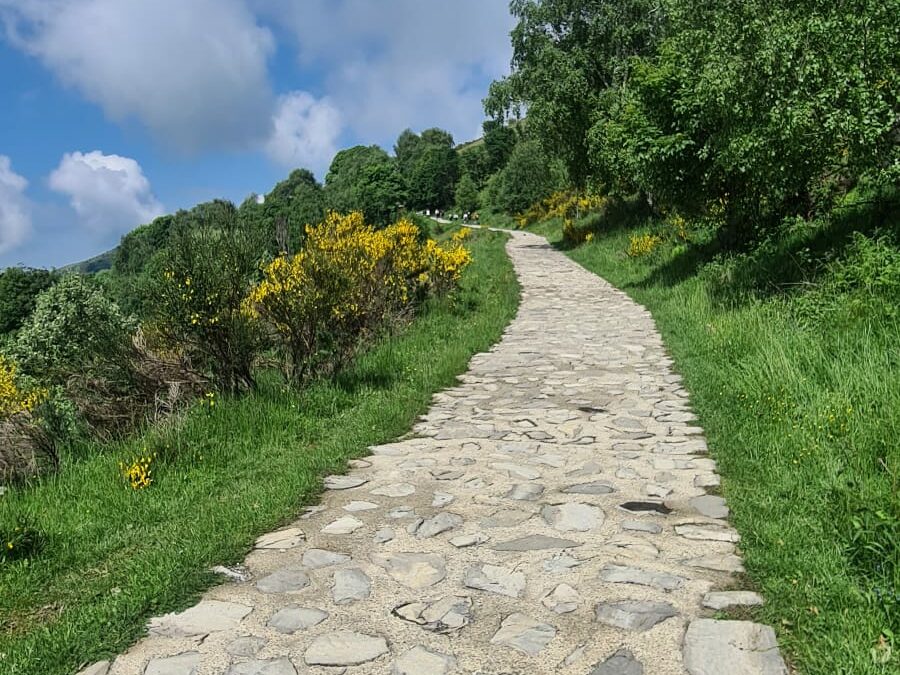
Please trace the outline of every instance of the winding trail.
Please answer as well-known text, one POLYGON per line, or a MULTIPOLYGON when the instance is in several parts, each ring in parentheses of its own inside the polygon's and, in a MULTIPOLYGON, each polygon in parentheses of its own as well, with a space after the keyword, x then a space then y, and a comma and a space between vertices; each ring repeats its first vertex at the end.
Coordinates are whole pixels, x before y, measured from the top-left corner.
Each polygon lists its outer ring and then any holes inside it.
MULTIPOLYGON (((727 591, 742 568, 724 500, 707 492, 720 483, 701 431, 648 312, 533 234, 513 233, 507 247, 524 290, 519 313, 492 351, 475 356, 458 386, 435 396, 433 406, 408 439, 373 448, 371 457, 354 461, 348 475, 329 477, 322 500, 289 528, 262 537, 246 560, 247 578, 216 586, 194 608, 151 621, 150 635, 112 663, 110 675, 293 675, 305 673, 441 673, 617 675, 772 675, 787 673, 770 628, 747 622, 711 620, 715 608, 761 602, 754 593, 727 591)), ((96 664, 90 673, 106 673, 107 664, 96 664)))

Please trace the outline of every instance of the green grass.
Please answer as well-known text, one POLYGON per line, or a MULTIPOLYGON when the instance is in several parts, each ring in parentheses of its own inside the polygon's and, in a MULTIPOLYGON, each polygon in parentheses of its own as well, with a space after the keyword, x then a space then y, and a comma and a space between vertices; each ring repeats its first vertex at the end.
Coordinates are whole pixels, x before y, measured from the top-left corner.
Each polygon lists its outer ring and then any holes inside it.
POLYGON ((101 448, 90 459, 74 462, 36 485, 14 489, 0 500, 2 519, 26 517, 47 535, 43 551, 29 564, 20 561, 0 567, 0 671, 9 675, 70 675, 82 664, 114 655, 140 636, 148 617, 188 606, 217 579, 207 571, 213 565, 240 562, 256 536, 291 520, 321 491, 321 476, 345 470, 347 459, 366 454, 367 447, 402 435, 426 408, 433 392, 452 384, 455 376, 464 371, 471 354, 485 350, 498 339, 518 304, 518 285, 503 248, 505 236, 484 232, 472 239, 473 261, 455 298, 435 302, 402 333, 373 347, 336 381, 317 383, 301 393, 286 391, 272 378, 257 395, 222 401, 210 410, 195 410, 172 428, 148 432, 144 437, 101 448), (131 491, 118 473, 117 462, 157 451, 153 485, 142 491, 131 491))
MULTIPOLYGON (((793 291, 775 290, 767 280, 756 293, 728 293, 735 283, 726 264, 705 266, 713 240, 707 236, 704 245, 665 244, 650 257, 635 259, 625 255, 632 232, 662 230, 664 225, 647 220, 641 228, 595 218, 596 241, 573 248, 563 245, 559 221, 535 226, 576 261, 622 289, 651 311, 684 379, 723 477, 722 490, 732 509, 750 580, 764 595, 768 604, 751 616, 774 626, 796 672, 812 675, 882 675, 900 672, 900 407, 900 325, 895 311, 900 298, 858 307, 861 295, 831 296, 825 275, 807 275, 793 291), (810 303, 838 308, 806 322, 810 303)), ((841 256, 839 232, 819 230, 781 245, 782 269, 811 250, 818 259, 841 256)), ((775 271, 769 254, 762 261, 746 255, 732 258, 743 263, 741 279, 753 271, 767 278, 775 271)), ((880 226, 897 227, 896 212, 880 226)))

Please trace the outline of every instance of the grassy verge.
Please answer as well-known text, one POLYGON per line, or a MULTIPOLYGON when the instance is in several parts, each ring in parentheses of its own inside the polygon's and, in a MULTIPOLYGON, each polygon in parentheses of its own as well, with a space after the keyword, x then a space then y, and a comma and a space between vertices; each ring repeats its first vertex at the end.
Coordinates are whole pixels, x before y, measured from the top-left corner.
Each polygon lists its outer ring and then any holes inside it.
MULTIPOLYGON (((663 224, 645 221, 639 230, 614 222, 594 222, 595 240, 573 248, 563 245, 559 221, 535 226, 582 265, 621 288, 650 310, 683 376, 724 478, 722 489, 731 506, 749 576, 768 601, 754 616, 774 626, 796 672, 812 675, 881 675, 900 672, 900 442, 900 323, 889 302, 875 310, 860 300, 864 295, 830 296, 824 277, 801 280, 812 290, 783 292, 729 295, 728 287, 736 283, 727 266, 708 265, 701 245, 663 244, 651 255, 635 259, 626 255, 631 233, 662 230, 663 224)), ((800 256, 842 256, 835 233, 817 231, 759 259, 744 258, 744 274, 758 263, 763 274, 782 273, 800 256)), ((887 265, 875 261, 870 272, 883 277, 887 265)), ((879 226, 897 229, 896 213, 879 226)))
POLYGON ((516 309, 519 287, 503 248, 505 236, 484 232, 472 238, 473 260, 456 297, 435 302, 402 333, 365 353, 336 381, 319 383, 300 393, 286 391, 273 380, 255 395, 195 410, 175 427, 97 450, 95 456, 67 466, 58 474, 32 486, 15 489, 0 500, 1 511, 27 517, 46 534, 45 550, 29 564, 18 562, 0 566, 0 671, 11 675, 70 675, 79 665, 120 652, 139 636, 148 616, 185 607, 216 580, 207 570, 213 565, 239 562, 256 536, 290 520, 319 493, 321 476, 343 471, 348 458, 364 455, 366 447, 402 435, 426 408, 433 392, 451 384, 473 354, 495 343, 516 309), (121 477, 117 462, 157 452, 151 487, 133 492, 121 477))

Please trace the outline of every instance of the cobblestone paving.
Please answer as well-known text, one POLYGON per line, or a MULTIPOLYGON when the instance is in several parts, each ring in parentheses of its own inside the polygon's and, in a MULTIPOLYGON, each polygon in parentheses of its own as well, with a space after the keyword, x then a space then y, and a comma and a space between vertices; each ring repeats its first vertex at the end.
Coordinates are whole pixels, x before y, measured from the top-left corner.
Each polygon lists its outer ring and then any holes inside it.
POLYGON ((245 565, 191 609, 151 620, 148 636, 111 664, 92 665, 92 675, 290 675, 320 673, 658 675, 739 675, 787 673, 770 628, 754 623, 711 619, 717 609, 762 602, 754 593, 734 590, 734 574, 742 570, 737 533, 727 522, 728 508, 720 497, 707 493, 720 482, 685 392, 647 311, 531 234, 515 233, 507 246, 523 288, 522 307, 499 344, 474 358, 457 387, 440 393, 409 439, 376 447, 345 476, 328 477, 323 499, 290 527, 259 538, 245 565))

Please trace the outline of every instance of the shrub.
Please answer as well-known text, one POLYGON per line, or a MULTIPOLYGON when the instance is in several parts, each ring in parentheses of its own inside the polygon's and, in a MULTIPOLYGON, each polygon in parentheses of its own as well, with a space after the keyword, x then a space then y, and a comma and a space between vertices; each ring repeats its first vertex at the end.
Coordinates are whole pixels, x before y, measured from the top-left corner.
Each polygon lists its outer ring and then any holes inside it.
POLYGON ((0 273, 0 334, 16 331, 33 311, 38 296, 54 284, 57 279, 57 274, 41 269, 33 269, 17 267, 10 267, 0 273))
POLYGON ((630 235, 629 240, 629 246, 627 252, 628 257, 642 257, 651 255, 663 241, 658 235, 648 234, 642 234, 640 235, 630 235))
POLYGON ((192 367, 213 381, 216 386, 228 391, 242 390, 254 387, 253 364, 262 347, 261 334, 255 322, 241 311, 242 301, 258 273, 258 260, 265 246, 265 233, 244 223, 231 203, 218 201, 198 206, 181 219, 173 232, 163 258, 163 274, 153 282, 156 302, 151 315, 153 334, 170 353, 184 357, 192 367))
POLYGON ((45 406, 49 390, 38 386, 20 375, 14 362, 0 354, 0 479, 7 480, 20 476, 36 473, 48 463, 55 467, 58 463, 58 453, 35 415, 37 409, 45 406))

